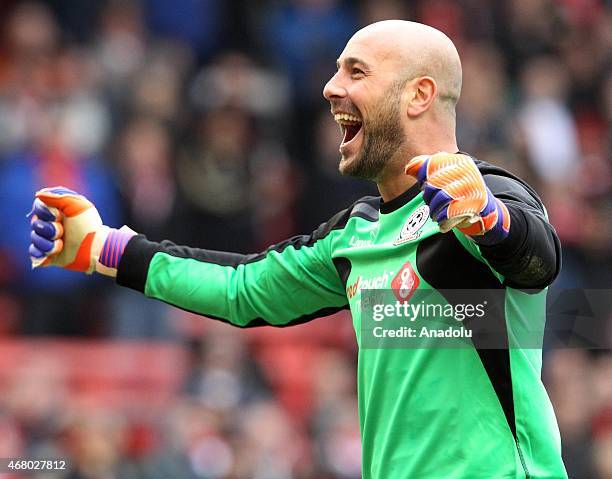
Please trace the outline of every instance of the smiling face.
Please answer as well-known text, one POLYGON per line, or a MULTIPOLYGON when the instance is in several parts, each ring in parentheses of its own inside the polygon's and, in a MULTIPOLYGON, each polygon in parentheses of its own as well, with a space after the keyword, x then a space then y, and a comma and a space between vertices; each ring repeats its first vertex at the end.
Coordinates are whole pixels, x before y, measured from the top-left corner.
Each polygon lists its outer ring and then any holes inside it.
POLYGON ((341 156, 339 169, 342 174, 373 180, 377 179, 387 163, 405 143, 406 139, 402 124, 402 116, 401 100, 406 80, 398 74, 399 69, 394 57, 389 51, 393 47, 389 45, 380 45, 368 35, 356 35, 350 40, 338 61, 338 70, 324 88, 324 95, 331 105, 331 111, 343 134, 343 139, 339 149, 341 156))
POLYGON ((388 190, 385 186, 396 180, 406 162, 413 156, 449 150, 456 151, 455 130, 455 107, 461 87, 461 67, 458 54, 451 40, 441 32, 429 26, 413 22, 394 20, 387 20, 369 25, 360 30, 349 40, 337 63, 337 71, 325 86, 323 95, 330 102, 332 114, 342 130, 343 138, 340 148, 341 157, 339 169, 341 173, 373 180, 388 190))

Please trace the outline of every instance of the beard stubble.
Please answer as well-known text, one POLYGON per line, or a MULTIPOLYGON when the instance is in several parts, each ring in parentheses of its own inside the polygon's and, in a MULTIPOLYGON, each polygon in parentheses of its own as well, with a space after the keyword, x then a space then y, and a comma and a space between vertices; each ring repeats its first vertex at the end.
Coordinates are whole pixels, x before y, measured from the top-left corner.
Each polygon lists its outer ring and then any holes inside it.
POLYGON ((383 102, 374 112, 368 122, 367 131, 364 125, 364 140, 361 152, 351 162, 340 161, 339 170, 342 175, 355 177, 375 181, 380 175, 384 168, 397 151, 405 143, 405 137, 401 126, 400 97, 406 82, 402 81, 393 85, 384 96, 383 102))

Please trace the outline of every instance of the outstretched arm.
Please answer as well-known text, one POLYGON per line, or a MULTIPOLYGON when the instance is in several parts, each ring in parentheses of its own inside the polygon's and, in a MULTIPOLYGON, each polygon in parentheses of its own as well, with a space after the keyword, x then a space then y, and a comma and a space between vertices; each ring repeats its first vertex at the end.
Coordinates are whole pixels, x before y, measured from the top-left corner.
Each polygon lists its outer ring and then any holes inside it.
POLYGON ((259 254, 243 255, 178 246, 168 241, 158 243, 152 242, 128 229, 116 230, 103 225, 93 205, 82 196, 69 190, 56 188, 38 191, 33 213, 31 257, 34 266, 60 266, 87 272, 95 271, 116 277, 117 283, 140 291, 149 297, 161 300, 186 310, 224 320, 240 327, 265 325, 284 326, 301 323, 346 308, 347 300, 342 283, 331 258, 331 242, 341 213, 309 235, 299 236, 273 246, 259 254), (75 258, 79 258, 80 268, 75 268, 75 258))

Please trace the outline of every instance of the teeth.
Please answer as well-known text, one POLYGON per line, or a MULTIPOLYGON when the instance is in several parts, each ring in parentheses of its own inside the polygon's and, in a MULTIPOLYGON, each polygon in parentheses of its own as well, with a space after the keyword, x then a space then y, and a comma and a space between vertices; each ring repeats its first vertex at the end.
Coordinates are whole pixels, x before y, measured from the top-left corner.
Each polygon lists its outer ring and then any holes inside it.
POLYGON ((361 123, 360 119, 356 116, 345 113, 339 113, 334 115, 334 119, 337 123, 344 124, 357 124, 361 123))

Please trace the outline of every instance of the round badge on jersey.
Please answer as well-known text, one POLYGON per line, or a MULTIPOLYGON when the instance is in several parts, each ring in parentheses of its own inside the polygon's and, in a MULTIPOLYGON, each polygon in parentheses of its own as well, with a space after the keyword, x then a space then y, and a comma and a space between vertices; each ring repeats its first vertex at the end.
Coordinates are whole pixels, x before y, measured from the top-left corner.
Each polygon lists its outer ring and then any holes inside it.
POLYGON ((427 205, 423 205, 418 208, 409 216, 400 233, 393 243, 395 245, 399 245, 418 238, 422 232, 421 230, 429 217, 429 208, 427 205))

